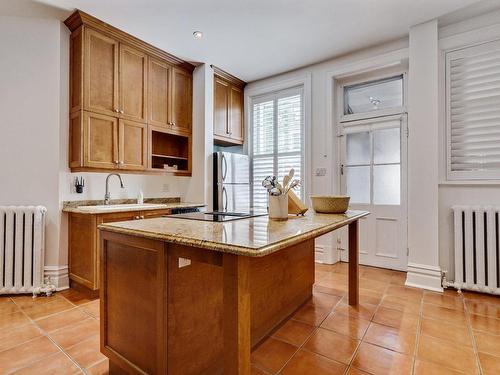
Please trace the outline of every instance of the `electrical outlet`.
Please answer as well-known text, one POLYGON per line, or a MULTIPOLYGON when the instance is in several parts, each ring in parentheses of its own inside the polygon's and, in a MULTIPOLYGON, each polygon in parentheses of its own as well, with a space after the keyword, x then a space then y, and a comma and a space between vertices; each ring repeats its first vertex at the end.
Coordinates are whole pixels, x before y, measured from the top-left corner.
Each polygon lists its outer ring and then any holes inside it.
POLYGON ((163 183, 162 190, 165 194, 166 193, 170 191, 170 185, 166 183, 164 185, 163 183))
POLYGON ((315 175, 318 176, 325 176, 326 174, 326 168, 316 168, 315 175))

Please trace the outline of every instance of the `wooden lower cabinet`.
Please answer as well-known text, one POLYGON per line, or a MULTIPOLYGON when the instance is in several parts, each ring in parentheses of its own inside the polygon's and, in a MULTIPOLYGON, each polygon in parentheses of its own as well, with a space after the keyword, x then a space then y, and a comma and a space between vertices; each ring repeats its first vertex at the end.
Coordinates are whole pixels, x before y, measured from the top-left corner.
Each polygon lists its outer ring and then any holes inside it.
POLYGON ((104 223, 133 220, 148 218, 160 217, 171 213, 171 209, 161 209, 157 210, 135 211, 101 214, 91 214, 69 213, 68 233, 69 255, 69 273, 71 286, 77 288, 84 288, 85 290, 97 295, 100 283, 99 276, 99 265, 100 239, 98 225, 104 223))

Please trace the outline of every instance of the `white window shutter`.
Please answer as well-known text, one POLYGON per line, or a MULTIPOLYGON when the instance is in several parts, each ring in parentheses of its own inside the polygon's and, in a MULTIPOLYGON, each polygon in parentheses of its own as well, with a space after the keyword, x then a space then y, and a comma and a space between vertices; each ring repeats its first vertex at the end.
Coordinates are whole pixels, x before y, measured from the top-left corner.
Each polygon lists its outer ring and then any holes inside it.
MULTIPOLYGON (((284 174, 288 173, 291 168, 295 169, 295 178, 302 179, 304 144, 303 98, 302 87, 284 91, 260 98, 253 98, 252 113, 252 144, 251 153, 252 159, 253 207, 267 207, 267 192, 261 185, 262 181, 266 176, 275 175, 282 181, 284 174)), ((302 189, 294 191, 302 197, 302 189)))
POLYGON ((447 53, 448 126, 448 174, 453 179, 483 179, 500 178, 500 42, 492 42, 447 53))

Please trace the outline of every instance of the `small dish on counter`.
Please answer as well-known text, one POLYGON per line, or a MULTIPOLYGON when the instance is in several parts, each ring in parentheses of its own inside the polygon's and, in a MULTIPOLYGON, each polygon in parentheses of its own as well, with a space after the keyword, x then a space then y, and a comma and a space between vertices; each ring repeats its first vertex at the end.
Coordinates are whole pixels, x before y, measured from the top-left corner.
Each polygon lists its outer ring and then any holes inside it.
POLYGON ((310 197, 311 201, 314 211, 320 213, 327 213, 336 214, 345 213, 348 209, 350 198, 349 196, 318 196, 314 195, 310 197))

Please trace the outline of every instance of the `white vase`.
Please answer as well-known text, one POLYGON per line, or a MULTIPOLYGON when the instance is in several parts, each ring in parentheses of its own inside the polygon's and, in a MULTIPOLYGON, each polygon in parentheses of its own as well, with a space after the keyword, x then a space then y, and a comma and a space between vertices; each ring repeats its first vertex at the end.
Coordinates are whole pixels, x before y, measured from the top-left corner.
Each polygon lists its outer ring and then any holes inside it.
POLYGON ((285 195, 273 196, 269 194, 269 218, 276 220, 288 220, 288 196, 286 193, 285 195))

